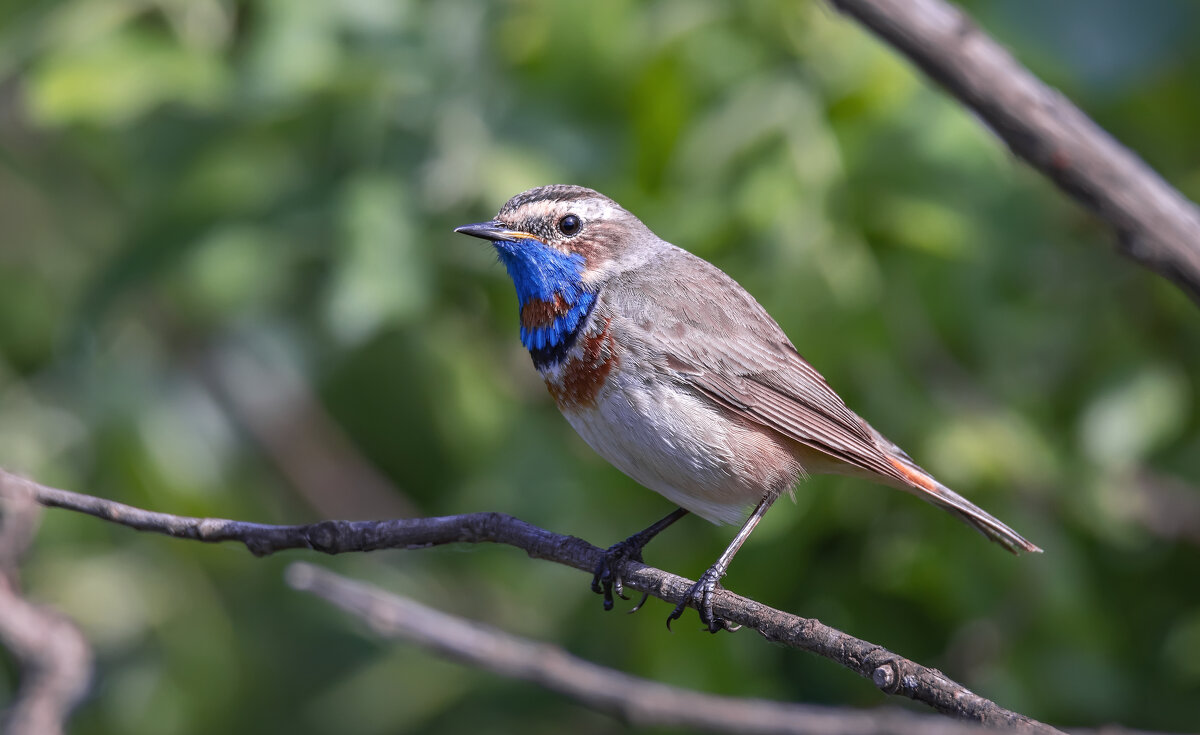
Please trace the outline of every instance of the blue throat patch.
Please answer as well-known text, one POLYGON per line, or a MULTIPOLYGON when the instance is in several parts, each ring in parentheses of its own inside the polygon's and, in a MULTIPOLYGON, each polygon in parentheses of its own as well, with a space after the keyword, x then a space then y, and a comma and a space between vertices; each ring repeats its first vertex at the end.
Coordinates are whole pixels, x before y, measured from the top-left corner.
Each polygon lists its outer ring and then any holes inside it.
POLYGON ((519 332, 522 343, 529 351, 538 369, 558 362, 573 345, 577 335, 595 303, 596 295, 581 282, 586 260, 579 254, 565 254, 536 240, 525 239, 518 241, 498 240, 493 243, 515 286, 518 299, 518 314, 531 299, 553 303, 557 296, 569 309, 546 326, 529 329, 522 325, 519 332))

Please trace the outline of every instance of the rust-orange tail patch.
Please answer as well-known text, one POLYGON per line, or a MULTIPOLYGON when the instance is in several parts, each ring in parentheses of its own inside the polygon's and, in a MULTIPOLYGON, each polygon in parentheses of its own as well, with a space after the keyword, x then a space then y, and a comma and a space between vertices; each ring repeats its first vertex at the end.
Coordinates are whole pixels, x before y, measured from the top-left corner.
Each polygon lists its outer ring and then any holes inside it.
POLYGON ((929 477, 915 470, 905 463, 895 458, 888 457, 888 461, 911 483, 915 486, 931 493, 937 494, 937 484, 929 477))
POLYGON ((985 536, 1015 554, 1021 551, 1032 552, 1042 552, 1040 548, 1031 543, 1004 523, 911 465, 894 457, 888 457, 889 462, 913 487, 919 497, 951 513, 980 532, 985 536))

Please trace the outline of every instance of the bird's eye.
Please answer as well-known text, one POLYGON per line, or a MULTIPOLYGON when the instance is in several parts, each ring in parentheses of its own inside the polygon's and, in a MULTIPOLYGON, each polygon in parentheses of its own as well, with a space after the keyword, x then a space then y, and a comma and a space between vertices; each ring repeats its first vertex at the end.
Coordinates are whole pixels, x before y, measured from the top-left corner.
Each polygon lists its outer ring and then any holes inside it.
POLYGON ((572 214, 568 214, 558 221, 558 230, 564 235, 569 237, 578 233, 581 227, 581 223, 578 217, 572 214))

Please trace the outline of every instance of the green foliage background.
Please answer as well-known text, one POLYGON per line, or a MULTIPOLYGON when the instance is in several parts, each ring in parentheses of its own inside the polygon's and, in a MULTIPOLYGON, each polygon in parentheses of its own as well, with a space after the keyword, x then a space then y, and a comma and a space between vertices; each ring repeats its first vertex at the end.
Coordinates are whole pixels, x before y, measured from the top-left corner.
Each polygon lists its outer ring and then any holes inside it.
MULTIPOLYGON (((820 3, 324 0, 36 0, 0 4, 0 464, 47 482, 160 510, 275 522, 390 514, 401 501, 427 515, 494 509, 606 546, 665 513, 670 506, 603 463, 565 426, 518 344, 512 285, 482 245, 450 233, 454 225, 488 218, 509 196, 536 184, 583 183, 615 197, 663 236, 718 264, 752 291, 849 403, 941 477, 1047 549, 1043 556, 1013 559, 934 508, 859 481, 816 478, 775 510, 736 560, 726 586, 934 665, 1000 704, 1060 725, 1200 729, 1199 312, 1174 288, 1114 254, 1111 234, 1011 156, 982 126, 871 37, 820 3), (214 385, 214 374, 238 386, 251 415, 286 385, 307 386, 356 450, 396 488, 363 499, 335 480, 302 497, 285 470, 308 455, 294 446, 274 460, 214 385)), ((75 617, 97 649, 96 685, 74 721, 76 733, 328 732, 392 733, 617 731, 618 722, 535 689, 372 640, 356 623, 283 585, 280 572, 295 553, 257 561, 243 551, 141 535, 66 512, 49 511, 24 574, 29 593, 75 617)), ((668 635, 661 601, 632 616, 605 614, 583 575, 490 546, 314 560, 324 565, 641 676, 719 693, 872 707, 885 700, 871 685, 825 660, 767 644, 751 633, 708 637, 687 621, 668 635)), ((979 22, 1192 198, 1200 201, 1200 8, 1189 2, 967 2, 979 22)), ((694 578, 733 533, 689 518, 648 548, 647 561, 694 578)), ((0 665, 0 692, 14 690, 17 669, 0 665)))

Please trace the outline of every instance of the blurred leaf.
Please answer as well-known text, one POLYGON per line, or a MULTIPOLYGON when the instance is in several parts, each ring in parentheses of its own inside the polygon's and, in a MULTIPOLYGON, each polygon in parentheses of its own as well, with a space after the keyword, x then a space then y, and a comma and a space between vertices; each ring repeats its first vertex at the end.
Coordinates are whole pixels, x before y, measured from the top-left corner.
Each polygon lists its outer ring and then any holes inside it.
POLYGON ((425 310, 429 298, 431 273, 424 243, 418 241, 410 220, 411 205, 404 192, 392 178, 367 174, 348 182, 343 191, 340 207, 341 235, 328 306, 331 328, 338 337, 348 342, 357 342, 369 337, 383 322, 391 320, 404 321, 425 310))
POLYGON ((268 239, 274 234, 269 230, 238 223, 232 223, 205 234, 189 251, 180 263, 180 276, 171 284, 176 300, 186 300, 191 317, 201 320, 222 320, 250 312, 266 303, 281 290, 286 277, 280 272, 270 250, 277 245, 268 239))
POLYGON ((1163 643, 1162 654, 1166 664, 1171 667, 1176 674, 1189 680, 1193 685, 1200 684, 1200 612, 1194 612, 1189 616, 1184 616, 1168 631, 1163 643))
POLYGON ((882 201, 879 206, 880 227, 895 236, 902 244, 913 249, 944 257, 959 258, 966 257, 977 250, 980 239, 971 220, 943 203, 906 197, 902 193, 882 201))
POLYGON ((1096 397, 1083 413, 1079 427, 1080 442, 1092 461, 1107 468, 1126 469, 1142 462, 1151 452, 1178 437, 1187 420, 1187 409, 1190 399, 1188 382, 1176 371, 1162 365, 1146 367, 1119 385, 1096 397))
POLYGON ((209 54, 181 46, 159 35, 132 29, 126 29, 55 54, 39 65, 28 89, 30 112, 38 122, 49 125, 92 123, 109 126, 126 124, 163 104, 176 103, 204 109, 217 107, 228 85, 225 70, 219 59, 209 54))
MULTIPOLYGON (((264 14, 264 22, 255 26, 258 30, 250 53, 247 74, 249 89, 254 97, 279 103, 317 92, 336 81, 339 67, 344 61, 339 35, 341 29, 337 3, 318 2, 297 4, 283 0, 265 0, 258 4, 258 11, 264 14)), ((362 7, 362 3, 347 3, 344 7, 357 9, 362 7)))
POLYGON ((1019 416, 1000 411, 968 413, 953 421, 944 422, 928 439, 928 465, 937 467, 939 476, 951 485, 968 486, 983 482, 1006 485, 1016 484, 1038 486, 1046 484, 1054 475, 1056 460, 1046 443, 1037 434, 1035 429, 1019 416))

